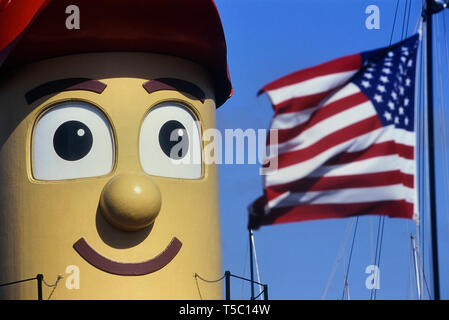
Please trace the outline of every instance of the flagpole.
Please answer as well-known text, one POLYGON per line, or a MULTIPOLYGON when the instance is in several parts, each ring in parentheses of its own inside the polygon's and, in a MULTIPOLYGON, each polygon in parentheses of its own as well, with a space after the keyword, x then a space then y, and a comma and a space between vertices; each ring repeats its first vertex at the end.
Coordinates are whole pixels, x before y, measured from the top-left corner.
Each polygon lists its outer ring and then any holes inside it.
POLYGON ((434 300, 440 300, 440 289, 438 255, 437 227, 436 200, 436 181, 435 177, 434 126, 433 99, 433 56, 432 19, 432 15, 434 12, 432 4, 433 0, 427 0, 426 9, 426 34, 427 68, 427 99, 428 121, 428 144, 429 166, 429 177, 430 209, 431 231, 432 257, 433 277, 434 300))
POLYGON ((252 236, 252 229, 248 228, 249 234, 249 241, 250 259, 250 271, 251 289, 251 300, 254 300, 255 295, 254 284, 254 276, 253 257, 252 236))

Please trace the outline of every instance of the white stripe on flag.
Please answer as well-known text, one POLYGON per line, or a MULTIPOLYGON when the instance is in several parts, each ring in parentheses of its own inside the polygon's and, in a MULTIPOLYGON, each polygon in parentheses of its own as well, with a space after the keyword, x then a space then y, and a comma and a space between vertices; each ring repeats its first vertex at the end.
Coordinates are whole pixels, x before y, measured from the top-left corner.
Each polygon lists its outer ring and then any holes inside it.
MULTIPOLYGON (((380 128, 366 134, 359 136, 327 149, 323 152, 308 160, 296 163, 287 167, 281 168, 265 176, 265 186, 269 186, 291 182, 303 178, 312 172, 313 172, 334 156, 343 152, 363 150, 371 146, 375 142, 394 141, 397 129, 391 130, 392 126, 380 128), (382 140, 378 138, 382 136, 382 140)), ((403 135, 408 138, 407 139, 413 135, 403 135)))
POLYGON ((299 112, 293 112, 282 114, 275 115, 272 121, 271 125, 271 129, 288 129, 296 126, 308 121, 313 113, 320 108, 329 105, 329 104, 357 93, 361 92, 359 88, 353 83, 348 83, 345 87, 330 96, 317 106, 305 109, 299 112))
POLYGON ((286 196, 283 193, 282 197, 278 197, 268 202, 268 208, 275 208, 286 207, 304 204, 330 204, 353 203, 358 203, 382 201, 404 200, 410 203, 413 203, 414 195, 414 190, 401 184, 387 186, 359 188, 354 188, 320 191, 313 191, 302 193, 291 193, 286 196))
POLYGON ((273 104, 276 105, 290 99, 299 97, 321 93, 330 90, 339 86, 343 84, 349 80, 359 69, 355 70, 331 74, 317 77, 304 81, 291 85, 268 91, 267 92, 273 104))
POLYGON ((374 144, 376 144, 391 141, 408 146, 414 147, 415 136, 415 132, 411 132, 401 129, 397 129, 392 125, 391 125, 377 129, 362 136, 360 136, 356 143, 350 146, 345 152, 354 152, 363 150, 374 144))
POLYGON ((358 161, 354 161, 350 163, 327 166, 322 166, 309 174, 309 177, 332 177, 359 174, 366 174, 384 172, 399 170, 404 173, 412 175, 414 174, 414 160, 406 159, 396 155, 389 155, 385 156, 381 156, 358 161))
POLYGON ((375 109, 371 102, 368 101, 343 111, 321 121, 309 128, 305 130, 293 138, 283 143, 276 145, 270 145, 270 154, 274 154, 275 150, 280 154, 287 152, 303 149, 308 147, 316 143, 323 138, 334 133, 334 132, 371 117, 377 114, 375 109))

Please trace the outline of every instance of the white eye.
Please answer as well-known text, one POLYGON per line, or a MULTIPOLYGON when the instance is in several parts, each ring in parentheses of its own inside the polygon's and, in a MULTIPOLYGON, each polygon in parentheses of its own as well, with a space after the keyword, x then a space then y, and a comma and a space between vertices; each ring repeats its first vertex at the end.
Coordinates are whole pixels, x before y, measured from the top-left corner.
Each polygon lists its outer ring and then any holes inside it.
POLYGON ((61 180, 104 175, 110 172, 113 166, 114 153, 112 131, 109 122, 102 112, 88 103, 80 102, 66 102, 58 105, 45 112, 35 125, 32 142, 32 165, 34 178, 41 180, 61 180))
POLYGON ((145 118, 141 127, 139 147, 141 164, 145 172, 152 175, 176 178, 193 179, 197 179, 202 176, 201 153, 200 126, 193 114, 185 107, 180 104, 170 102, 161 104, 151 109, 145 118))

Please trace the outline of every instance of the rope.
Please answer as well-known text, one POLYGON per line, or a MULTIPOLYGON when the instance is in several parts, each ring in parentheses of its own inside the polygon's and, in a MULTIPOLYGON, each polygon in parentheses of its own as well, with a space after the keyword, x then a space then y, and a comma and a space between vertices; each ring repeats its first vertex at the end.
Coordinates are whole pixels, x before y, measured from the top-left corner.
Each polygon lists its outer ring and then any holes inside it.
POLYGON ((203 300, 203 298, 201 294, 201 291, 199 287, 197 274, 195 272, 195 281, 198 292, 200 299, 201 300, 203 300))
POLYGON ((63 277, 64 276, 58 275, 56 280, 54 284, 49 284, 45 281, 44 277, 42 280, 44 284, 48 287, 56 287, 58 283, 63 277))
POLYGON ((203 278, 199 275, 196 272, 194 275, 195 278, 198 278, 203 281, 209 283, 215 283, 220 281, 224 279, 225 277, 225 275, 224 275, 218 279, 216 280, 208 280, 203 278))
POLYGON ((48 287, 52 287, 53 288, 47 299, 48 300, 50 300, 59 282, 63 277, 64 276, 58 275, 56 280, 54 284, 51 284, 51 285, 47 283, 44 279, 44 277, 42 280, 44 284, 48 287))
POLYGON ((201 294, 201 291, 199 287, 198 278, 203 281, 207 283, 216 283, 224 279, 225 277, 225 275, 224 275, 218 279, 214 280, 209 280, 202 277, 196 273, 195 272, 194 276, 198 293, 200 297, 200 300, 203 300, 203 298, 201 294))
POLYGON ((351 263, 353 250, 356 236, 357 232, 358 223, 359 219, 359 216, 356 217, 355 228, 351 246, 350 253, 349 257, 348 264, 345 276, 345 284, 343 289, 342 300, 344 299, 345 289, 347 289, 349 295, 348 280, 349 272, 351 263))

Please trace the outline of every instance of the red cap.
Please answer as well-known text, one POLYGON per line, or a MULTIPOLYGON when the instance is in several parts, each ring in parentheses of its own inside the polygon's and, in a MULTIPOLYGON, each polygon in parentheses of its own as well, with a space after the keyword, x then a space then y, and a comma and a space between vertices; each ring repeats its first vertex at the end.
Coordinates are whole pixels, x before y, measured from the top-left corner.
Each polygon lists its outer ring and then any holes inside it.
POLYGON ((207 69, 214 82, 217 106, 223 104, 232 94, 232 87, 229 76, 227 62, 226 44, 223 29, 218 12, 213 0, 68 0, 0 0, 0 69, 9 68, 43 59, 78 53, 119 51, 150 52, 176 56, 196 62, 207 69), (71 30, 66 27, 66 19, 71 15, 65 11, 69 5, 76 5, 80 12, 80 28, 71 30))

